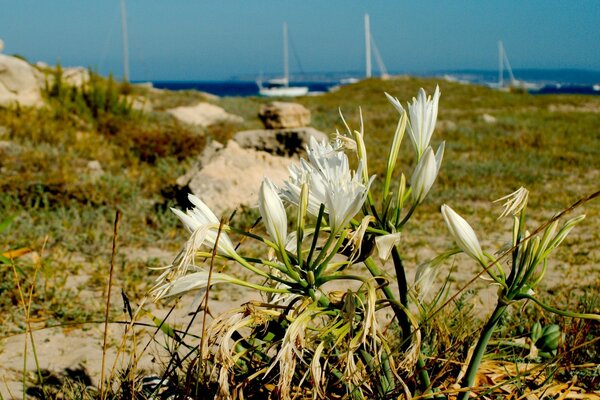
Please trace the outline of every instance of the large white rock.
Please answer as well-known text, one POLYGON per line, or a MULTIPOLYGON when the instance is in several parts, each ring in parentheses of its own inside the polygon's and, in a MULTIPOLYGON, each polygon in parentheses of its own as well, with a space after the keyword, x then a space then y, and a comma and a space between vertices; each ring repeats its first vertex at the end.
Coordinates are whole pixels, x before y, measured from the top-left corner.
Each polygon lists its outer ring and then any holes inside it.
POLYGON ((40 74, 35 68, 25 61, 15 57, 0 54, 0 106, 9 106, 14 105, 39 107, 43 105, 43 101, 40 84, 41 79, 40 74))
POLYGON ((193 106, 177 107, 166 111, 182 122, 203 127, 206 127, 221 122, 230 122, 239 123, 244 121, 241 117, 228 113, 222 108, 212 104, 203 102, 193 106))
POLYGON ((276 185, 280 185, 289 175, 288 168, 291 162, 299 162, 292 158, 274 156, 265 152, 252 149, 245 149, 232 140, 224 146, 216 142, 207 147, 194 168, 177 180, 177 184, 182 187, 187 186, 191 192, 199 197, 218 215, 224 212, 233 210, 240 205, 244 205, 252 207, 257 205, 257 197, 259 186, 264 176, 269 177, 276 185))

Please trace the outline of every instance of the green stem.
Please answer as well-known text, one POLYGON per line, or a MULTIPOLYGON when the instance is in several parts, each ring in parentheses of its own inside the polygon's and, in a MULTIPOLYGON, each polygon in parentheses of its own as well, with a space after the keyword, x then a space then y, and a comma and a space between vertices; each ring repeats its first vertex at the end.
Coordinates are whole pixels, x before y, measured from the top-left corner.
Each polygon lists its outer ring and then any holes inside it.
MULTIPOLYGON (((399 290, 400 302, 405 309, 408 309, 408 289, 406 276, 404 268, 397 246, 392 247, 392 257, 395 269, 399 290)), ((404 347, 407 348, 410 343, 409 339, 411 334, 411 324, 404 310, 400 315, 399 323, 402 330, 404 342, 404 347)))
MULTIPOLYGON (((471 388, 475 380, 476 374, 486 349, 488 343, 495 329, 503 314, 508 306, 502 299, 500 299, 490 318, 483 329, 481 336, 480 336, 467 369, 465 376, 461 385, 464 388, 471 388)), ((458 400, 467 400, 470 392, 468 390, 459 394, 458 400)))

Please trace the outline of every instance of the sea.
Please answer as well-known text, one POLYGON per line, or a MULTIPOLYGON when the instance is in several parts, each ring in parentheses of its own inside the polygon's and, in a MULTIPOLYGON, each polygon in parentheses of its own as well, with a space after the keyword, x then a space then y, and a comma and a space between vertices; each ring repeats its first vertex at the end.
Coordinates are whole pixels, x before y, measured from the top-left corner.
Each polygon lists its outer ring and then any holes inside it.
MULTIPOLYGON (((515 79, 528 88, 529 93, 540 95, 549 94, 573 94, 600 95, 600 71, 569 69, 515 69, 514 74, 515 79)), ((232 96, 247 97, 259 95, 258 86, 255 80, 236 77, 229 80, 215 81, 171 81, 167 80, 151 81, 153 87, 161 89, 178 90, 197 90, 223 97, 232 96)), ((434 78, 493 87, 497 86, 499 72, 492 70, 463 69, 459 70, 430 71, 422 72, 398 72, 391 75, 409 75, 434 78)), ((345 72, 343 73, 327 73, 307 74, 304 78, 290 81, 292 86, 309 86, 309 94, 316 95, 336 89, 350 78, 360 79, 360 73, 345 72)), ((508 77, 504 77, 505 82, 508 82, 508 77)))

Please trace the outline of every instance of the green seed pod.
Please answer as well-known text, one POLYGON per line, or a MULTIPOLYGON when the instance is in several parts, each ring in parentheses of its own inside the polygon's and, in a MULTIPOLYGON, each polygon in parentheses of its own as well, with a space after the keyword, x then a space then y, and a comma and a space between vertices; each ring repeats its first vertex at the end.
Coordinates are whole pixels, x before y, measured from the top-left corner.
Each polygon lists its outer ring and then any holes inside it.
POLYGON ((540 350, 550 352, 557 351, 562 334, 558 325, 554 324, 546 326, 543 330, 541 338, 537 342, 536 340, 536 345, 540 350))

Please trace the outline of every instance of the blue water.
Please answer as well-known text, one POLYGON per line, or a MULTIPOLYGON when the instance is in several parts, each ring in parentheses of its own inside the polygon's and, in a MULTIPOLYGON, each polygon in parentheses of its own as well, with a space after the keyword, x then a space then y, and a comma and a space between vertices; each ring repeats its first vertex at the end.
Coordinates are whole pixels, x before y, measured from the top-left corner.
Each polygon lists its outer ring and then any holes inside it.
MULTIPOLYGON (((594 90, 593 86, 600 84, 600 71, 564 69, 559 70, 515 69, 514 74, 516 79, 528 82, 539 84, 541 88, 530 92, 536 94, 577 94, 600 95, 600 91, 594 90)), ((206 92, 220 96, 258 96, 258 85, 252 80, 231 80, 229 81, 152 81, 153 86, 160 89, 179 90, 196 90, 206 92)), ((489 70, 458 70, 419 72, 415 73, 408 71, 399 73, 425 77, 439 77, 450 76, 456 79, 474 84, 489 85, 498 81, 497 71, 489 70)), ((305 77, 304 81, 293 82, 293 85, 309 87, 310 92, 326 92, 338 84, 341 78, 361 75, 354 73, 320 73, 305 77)))
MULTIPOLYGON (((205 92, 220 96, 237 96, 246 97, 259 95, 258 87, 256 82, 250 81, 153 81, 152 83, 155 88, 173 90, 196 90, 205 92)), ((310 92, 327 92, 336 83, 328 82, 294 82, 292 86, 308 86, 310 92)))

